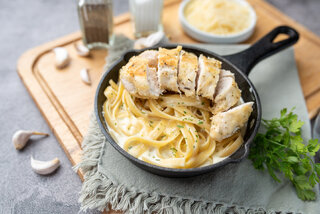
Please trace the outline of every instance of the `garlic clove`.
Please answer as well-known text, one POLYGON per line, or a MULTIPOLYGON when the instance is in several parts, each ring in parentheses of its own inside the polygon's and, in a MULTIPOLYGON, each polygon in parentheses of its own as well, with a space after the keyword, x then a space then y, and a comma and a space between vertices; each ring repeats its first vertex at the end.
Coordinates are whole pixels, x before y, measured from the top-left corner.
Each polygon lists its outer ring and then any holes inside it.
POLYGON ((52 159, 54 160, 47 161, 43 161, 35 160, 31 155, 31 166, 33 170, 34 171, 38 174, 45 175, 49 174, 56 170, 60 165, 60 162, 58 158, 52 159))
POLYGON ((56 47, 58 48, 54 48, 53 51, 55 54, 55 64, 58 69, 61 69, 65 67, 69 64, 70 60, 70 59, 67 49, 60 47, 56 47))
POLYGON ((82 57, 85 57, 90 56, 90 51, 85 45, 77 43, 74 43, 74 46, 76 50, 78 55, 82 57))
POLYGON ((83 82, 89 85, 91 85, 91 79, 89 75, 88 69, 84 68, 80 71, 80 76, 83 82))
POLYGON ((32 135, 42 135, 46 136, 50 135, 46 133, 32 131, 24 130, 19 130, 15 132, 12 138, 12 141, 16 149, 19 150, 23 148, 24 148, 27 143, 29 139, 32 135))

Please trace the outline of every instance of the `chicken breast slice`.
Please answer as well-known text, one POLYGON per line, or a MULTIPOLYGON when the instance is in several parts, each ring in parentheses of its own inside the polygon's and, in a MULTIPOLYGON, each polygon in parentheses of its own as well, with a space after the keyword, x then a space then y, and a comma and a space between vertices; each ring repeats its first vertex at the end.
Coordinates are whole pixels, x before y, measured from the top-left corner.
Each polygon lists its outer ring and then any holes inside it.
POLYGON ((163 92, 160 88, 157 71, 158 61, 158 51, 152 50, 148 50, 143 52, 138 56, 140 56, 148 60, 147 73, 147 81, 148 79, 150 93, 151 93, 153 97, 157 98, 163 92))
POLYGON ((157 72, 157 68, 155 67, 153 67, 147 66, 147 79, 149 86, 149 91, 150 93, 152 98, 157 98, 161 95, 163 91, 160 88, 158 80, 157 72))
POLYGON ((180 91, 185 93, 186 96, 190 97, 194 97, 196 96, 195 91, 196 84, 196 80, 198 69, 198 59, 196 55, 192 53, 187 52, 183 50, 181 50, 179 58, 178 77, 178 83, 180 91))
POLYGON ((217 85, 216 90, 212 112, 213 114, 217 114, 218 112, 222 112, 227 110, 238 103, 241 97, 241 90, 239 89, 234 77, 234 74, 229 71, 223 70, 221 70, 220 77, 219 81, 217 85))
MULTIPOLYGON (((135 96, 142 98, 158 98, 159 94, 153 93, 153 89, 150 89, 148 80, 147 76, 148 64, 148 59, 145 58, 140 56, 133 56, 126 65, 121 68, 120 73, 120 78, 124 86, 129 93, 135 96)), ((154 72, 156 71, 151 71, 154 72)))
POLYGON ((219 142, 226 138, 230 137, 231 136, 237 131, 243 127, 247 122, 251 113, 253 110, 252 105, 253 107, 253 102, 249 102, 240 105, 236 107, 225 112, 221 112, 213 116, 211 119, 210 137, 219 142))
POLYGON ((147 50, 143 52, 138 56, 140 56, 148 60, 148 65, 151 67, 157 67, 158 63, 158 51, 154 50, 147 50))
POLYGON ((220 79, 224 77, 230 77, 235 78, 234 73, 231 72, 231 71, 223 69, 221 69, 220 74, 220 79))
POLYGON ((161 90, 167 90, 180 93, 178 85, 178 80, 177 82, 178 74, 177 76, 178 70, 179 54, 182 48, 181 46, 176 47, 178 48, 172 49, 159 48, 158 55, 158 75, 159 85, 161 90))
POLYGON ((216 87, 219 80, 220 69, 221 67, 221 62, 213 58, 208 58, 203 55, 200 55, 199 60, 199 70, 197 88, 197 95, 200 96, 204 97, 208 99, 213 100, 213 96, 215 92, 216 87))

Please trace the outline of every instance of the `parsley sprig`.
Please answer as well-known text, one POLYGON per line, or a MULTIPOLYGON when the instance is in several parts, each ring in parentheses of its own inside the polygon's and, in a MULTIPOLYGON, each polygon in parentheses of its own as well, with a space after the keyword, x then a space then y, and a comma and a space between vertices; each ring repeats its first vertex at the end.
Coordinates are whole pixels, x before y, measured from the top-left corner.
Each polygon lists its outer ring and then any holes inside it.
POLYGON ((249 157, 252 161, 255 168, 261 170, 267 169, 269 173, 277 182, 281 182, 277 174, 281 173, 292 182, 296 190, 298 197, 303 200, 316 200, 316 195, 313 189, 316 183, 319 183, 320 169, 320 163, 315 163, 313 158, 320 147, 317 139, 310 139, 307 144, 302 143, 305 142, 301 136, 301 128, 305 122, 298 120, 298 116, 291 111, 289 113, 286 109, 282 109, 280 118, 274 118, 270 120, 261 120, 266 129, 265 133, 258 133, 254 140, 250 150, 249 157))

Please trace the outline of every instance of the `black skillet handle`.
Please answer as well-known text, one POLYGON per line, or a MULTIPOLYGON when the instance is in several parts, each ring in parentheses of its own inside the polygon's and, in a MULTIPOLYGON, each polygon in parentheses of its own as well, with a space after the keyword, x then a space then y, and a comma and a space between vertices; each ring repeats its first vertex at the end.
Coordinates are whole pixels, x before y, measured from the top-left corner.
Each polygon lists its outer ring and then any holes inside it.
POLYGON ((224 56, 224 57, 237 67, 244 73, 248 75, 253 67, 259 62, 264 59, 290 46, 294 44, 298 41, 299 37, 299 33, 294 29, 288 26, 280 26, 274 29, 261 39, 254 44, 249 48, 241 52, 235 54, 224 56), (274 39, 281 34, 285 34, 289 36, 288 38, 275 43, 273 43, 274 39))

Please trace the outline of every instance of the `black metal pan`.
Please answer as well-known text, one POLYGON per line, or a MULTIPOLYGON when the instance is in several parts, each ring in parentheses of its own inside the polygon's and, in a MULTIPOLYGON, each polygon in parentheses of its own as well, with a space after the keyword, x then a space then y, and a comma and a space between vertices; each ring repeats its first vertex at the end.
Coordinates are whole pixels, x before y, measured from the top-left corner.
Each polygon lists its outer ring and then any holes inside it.
MULTIPOLYGON (((276 53, 296 43, 299 39, 299 35, 293 28, 286 26, 281 26, 276 28, 246 50, 240 52, 235 54, 225 56, 221 56, 215 53, 202 49, 185 45, 182 45, 183 49, 197 55, 204 54, 205 56, 217 58, 218 60, 222 61, 222 67, 233 72, 237 83, 242 92, 242 98, 245 102, 254 101, 253 111, 249 119, 247 128, 244 137, 244 143, 235 153, 222 161, 212 165, 198 168, 184 169, 178 169, 161 167, 150 164, 136 158, 128 153, 119 146, 110 135, 105 121, 103 115, 103 110, 102 106, 106 99, 103 92, 109 84, 109 80, 112 79, 116 82, 118 81, 119 73, 120 68, 127 63, 132 56, 137 55, 146 50, 158 49, 158 46, 140 50, 131 50, 127 52, 116 62, 111 66, 103 76, 97 88, 95 99, 95 112, 97 120, 102 132, 110 144, 119 152, 137 166, 152 173, 168 177, 186 177, 193 176, 213 171, 215 169, 229 163, 239 162, 248 155, 249 147, 257 133, 261 120, 261 105, 259 97, 255 88, 251 81, 248 79, 248 75, 253 67, 260 61, 267 57, 276 53), (289 37, 279 42, 273 43, 274 39, 280 34, 284 34, 289 37)), ((161 45, 165 48, 175 48, 178 44, 171 44, 169 45, 161 45)))

